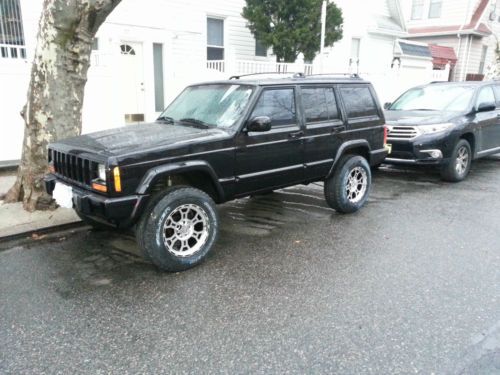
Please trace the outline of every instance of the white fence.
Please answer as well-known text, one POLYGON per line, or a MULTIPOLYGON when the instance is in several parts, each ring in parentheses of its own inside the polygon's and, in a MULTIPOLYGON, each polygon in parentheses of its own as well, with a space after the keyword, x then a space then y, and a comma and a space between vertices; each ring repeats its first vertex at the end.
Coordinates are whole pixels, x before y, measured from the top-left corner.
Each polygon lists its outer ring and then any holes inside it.
POLYGON ((214 70, 231 75, 239 75, 257 73, 267 73, 271 72, 282 73, 303 73, 307 75, 313 74, 313 64, 306 64, 300 61, 293 63, 270 62, 264 61, 240 60, 229 61, 221 60, 209 60, 207 63, 207 69, 214 70))

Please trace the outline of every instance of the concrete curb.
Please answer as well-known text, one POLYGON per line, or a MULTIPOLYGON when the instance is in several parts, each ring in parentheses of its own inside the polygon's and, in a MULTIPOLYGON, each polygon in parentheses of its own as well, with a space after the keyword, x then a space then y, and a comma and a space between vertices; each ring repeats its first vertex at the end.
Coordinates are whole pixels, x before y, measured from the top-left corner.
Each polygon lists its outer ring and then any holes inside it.
MULTIPOLYGON (((1 237, 0 238, 0 242, 8 242, 13 241, 30 238, 35 234, 39 236, 48 235, 53 233, 82 228, 88 226, 80 220, 75 222, 67 223, 36 229, 26 231, 1 237)), ((0 247, 0 253, 2 250, 0 247)))

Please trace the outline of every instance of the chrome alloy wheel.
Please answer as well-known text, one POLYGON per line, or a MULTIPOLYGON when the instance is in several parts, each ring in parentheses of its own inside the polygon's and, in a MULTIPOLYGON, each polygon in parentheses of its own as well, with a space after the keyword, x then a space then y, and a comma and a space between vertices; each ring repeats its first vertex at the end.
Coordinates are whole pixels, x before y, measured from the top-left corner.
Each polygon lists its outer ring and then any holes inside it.
POLYGON ((455 167, 457 172, 461 177, 466 171, 468 166, 469 160, 469 152, 466 146, 461 146, 463 147, 460 147, 457 153, 457 157, 455 163, 455 167))
POLYGON ((200 250, 207 241, 209 235, 210 223, 208 216, 203 208, 194 204, 184 204, 172 211, 165 221, 163 227, 163 241, 168 251, 178 257, 185 257, 193 255, 200 250))
POLYGON ((361 167, 354 167, 350 172, 347 180, 346 187, 347 196, 348 200, 352 203, 356 203, 363 199, 367 189, 368 179, 366 171, 361 167))

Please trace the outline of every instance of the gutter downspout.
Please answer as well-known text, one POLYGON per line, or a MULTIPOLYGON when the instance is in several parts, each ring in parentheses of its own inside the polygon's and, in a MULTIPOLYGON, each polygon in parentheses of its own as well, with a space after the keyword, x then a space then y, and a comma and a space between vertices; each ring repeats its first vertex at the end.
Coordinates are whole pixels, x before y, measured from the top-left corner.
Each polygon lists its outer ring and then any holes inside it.
MULTIPOLYGON (((464 21, 459 30, 461 30, 457 34, 460 43, 459 47, 458 55, 459 57, 462 49, 462 36, 460 33, 464 28, 466 24, 469 19, 469 15, 471 7, 472 0, 469 0, 468 2, 466 14, 464 18, 464 21)), ((467 59, 467 40, 466 42, 465 49, 463 59, 460 65, 461 65, 461 69, 460 74, 459 81, 464 81, 465 77, 464 76, 467 66, 468 65, 464 65, 464 64, 467 59)))

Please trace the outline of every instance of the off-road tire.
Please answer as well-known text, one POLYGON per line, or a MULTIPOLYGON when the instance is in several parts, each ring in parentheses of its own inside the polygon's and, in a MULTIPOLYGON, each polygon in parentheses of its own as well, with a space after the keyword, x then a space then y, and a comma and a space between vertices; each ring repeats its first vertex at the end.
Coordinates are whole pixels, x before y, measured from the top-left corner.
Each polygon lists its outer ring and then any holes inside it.
POLYGON ((451 157, 449 162, 441 168, 441 176, 442 180, 450 182, 460 182, 466 178, 470 170, 472 159, 472 151, 470 145, 468 141, 464 139, 460 139, 455 146, 451 157), (458 169, 459 160, 459 155, 464 149, 467 154, 467 161, 466 165, 464 169, 458 169))
POLYGON ((176 186, 154 196, 143 213, 136 227, 136 240, 146 259, 149 260, 161 270, 171 272, 177 272, 189 269, 203 262, 209 253, 217 239, 219 226, 219 219, 215 204, 211 197, 201 190, 185 186, 176 186), (166 233, 164 225, 179 207, 184 207, 189 205, 201 210, 207 223, 206 228, 207 236, 201 247, 191 255, 183 256, 173 253, 178 250, 167 247, 165 240, 166 233))
POLYGON ((359 210, 366 202, 368 198, 371 186, 371 169, 366 159, 362 156, 349 154, 344 156, 340 159, 332 176, 326 179, 324 186, 324 192, 326 201, 329 206, 340 213, 353 213, 359 210), (365 184, 363 189, 363 184, 358 185, 361 189, 359 196, 352 200, 349 198, 347 186, 351 173, 359 172, 364 179, 365 184))

